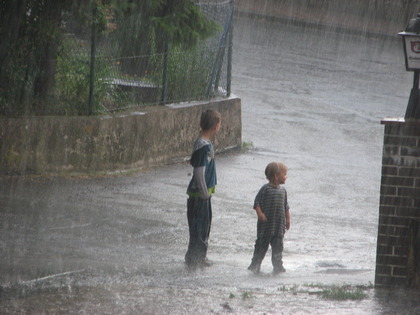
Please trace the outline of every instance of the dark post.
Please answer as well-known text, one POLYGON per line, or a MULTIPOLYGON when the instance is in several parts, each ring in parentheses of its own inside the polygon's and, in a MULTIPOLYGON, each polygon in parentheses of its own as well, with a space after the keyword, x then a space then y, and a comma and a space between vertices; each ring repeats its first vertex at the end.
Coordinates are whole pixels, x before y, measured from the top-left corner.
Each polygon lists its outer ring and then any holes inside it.
POLYGON ((167 73, 168 62, 169 46, 168 41, 165 42, 164 51, 164 59, 162 79, 162 87, 161 104, 165 104, 167 101, 167 88, 168 84, 167 73))
POLYGON ((405 117, 406 120, 415 119, 413 120, 420 119, 420 100, 419 93, 420 95, 419 86, 420 64, 420 12, 416 18, 410 19, 406 28, 405 31, 398 33, 402 36, 405 59, 406 69, 408 71, 414 71, 413 87, 411 91, 405 117))
POLYGON ((420 102, 419 93, 419 77, 420 73, 419 69, 414 71, 413 86, 410 95, 405 116, 405 119, 420 119, 420 105, 419 100, 420 102))
POLYGON ((94 77, 95 79, 94 73, 95 65, 96 43, 96 16, 97 10, 96 5, 95 5, 92 10, 92 21, 91 48, 90 70, 89 94, 89 104, 88 102, 89 107, 88 114, 91 115, 93 114, 94 91, 94 77))
MULTIPOLYGON (((167 102, 168 86, 168 64, 169 46, 171 38, 170 38, 168 32, 167 34, 165 30, 164 56, 164 60, 162 78, 162 87, 161 104, 165 104, 167 102)), ((169 0, 166 4, 164 11, 164 15, 165 17, 169 17, 173 12, 174 4, 174 0, 169 0)))
MULTIPOLYGON (((231 88, 232 68, 232 61, 233 41, 233 23, 231 23, 230 26, 228 41, 228 56, 227 63, 228 61, 227 68, 227 97, 230 97, 231 93, 231 88)), ((233 0, 231 3, 232 16, 233 16, 234 6, 233 0)))
POLYGON ((228 34, 231 29, 231 26, 233 18, 233 5, 227 19, 224 26, 224 30, 221 37, 219 44, 218 50, 216 56, 207 90, 207 97, 209 98, 211 97, 212 89, 217 92, 220 69, 223 63, 224 51, 226 47, 226 41, 228 38, 228 34))

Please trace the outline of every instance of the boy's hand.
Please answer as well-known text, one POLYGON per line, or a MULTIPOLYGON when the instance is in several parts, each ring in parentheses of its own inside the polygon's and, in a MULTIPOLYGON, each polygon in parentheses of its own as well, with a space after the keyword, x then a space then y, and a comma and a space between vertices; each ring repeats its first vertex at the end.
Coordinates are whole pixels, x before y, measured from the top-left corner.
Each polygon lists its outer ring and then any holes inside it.
POLYGON ((257 211, 258 220, 262 222, 266 222, 267 220, 267 219, 264 213, 261 208, 262 207, 257 206, 256 208, 255 206, 256 213, 257 211))
POLYGON ((286 230, 289 230, 290 228, 290 218, 286 218, 286 230))
POLYGON ((289 230, 290 228, 290 221, 291 223, 290 216, 290 212, 288 209, 285 213, 286 221, 286 230, 289 230))
POLYGON ((266 222, 267 220, 267 219, 264 213, 263 212, 259 212, 261 213, 258 213, 258 220, 262 222, 266 222))

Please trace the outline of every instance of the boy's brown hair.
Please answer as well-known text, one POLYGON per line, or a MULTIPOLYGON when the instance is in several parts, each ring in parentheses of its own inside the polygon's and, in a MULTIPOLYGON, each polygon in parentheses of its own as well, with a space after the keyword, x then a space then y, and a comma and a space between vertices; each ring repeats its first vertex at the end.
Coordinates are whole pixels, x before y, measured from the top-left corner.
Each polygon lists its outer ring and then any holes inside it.
POLYGON ((265 170, 265 174, 267 179, 269 180, 273 179, 275 174, 282 174, 286 172, 287 172, 288 169, 286 165, 282 163, 278 162, 272 162, 268 164, 265 170))
POLYGON ((206 131, 212 129, 215 125, 221 121, 221 115, 218 111, 210 109, 207 109, 202 113, 200 121, 200 126, 203 131, 206 131))

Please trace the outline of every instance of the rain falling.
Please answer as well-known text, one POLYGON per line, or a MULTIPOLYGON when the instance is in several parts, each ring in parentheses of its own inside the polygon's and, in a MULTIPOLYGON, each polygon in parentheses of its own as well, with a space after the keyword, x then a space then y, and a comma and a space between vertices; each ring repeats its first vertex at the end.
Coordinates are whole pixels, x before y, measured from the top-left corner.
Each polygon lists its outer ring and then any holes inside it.
MULTIPOLYGON (((301 0, 298 6, 284 6, 281 16, 267 17, 276 13, 275 1, 263 1, 262 12, 250 14, 252 1, 237 1, 234 18, 232 93, 241 99, 243 151, 234 153, 216 155, 218 186, 213 198, 213 217, 208 255, 213 264, 210 268, 191 272, 185 268, 184 257, 188 244, 188 228, 186 214, 186 190, 192 171, 190 164, 180 163, 116 175, 30 176, 0 175, 0 313, 69 314, 344 314, 420 314, 419 292, 398 288, 374 288, 383 133, 382 119, 386 117, 404 117, 413 76, 405 70, 401 39, 397 36, 411 15, 393 24, 400 29, 372 30, 360 26, 360 20, 351 19, 339 27, 327 18, 334 16, 334 10, 324 12, 323 21, 310 14, 321 1, 301 0), (252 208, 255 195, 265 182, 264 167, 271 161, 282 161, 289 167, 287 184, 292 226, 285 236, 283 258, 286 273, 271 275, 271 262, 268 255, 263 262, 260 275, 253 275, 247 269, 252 257, 256 233, 256 214, 252 208), (325 294, 335 289, 350 295, 331 299, 325 294), (286 18, 288 13, 295 13, 295 19, 286 18)), ((361 6, 364 1, 354 1, 361 6)))

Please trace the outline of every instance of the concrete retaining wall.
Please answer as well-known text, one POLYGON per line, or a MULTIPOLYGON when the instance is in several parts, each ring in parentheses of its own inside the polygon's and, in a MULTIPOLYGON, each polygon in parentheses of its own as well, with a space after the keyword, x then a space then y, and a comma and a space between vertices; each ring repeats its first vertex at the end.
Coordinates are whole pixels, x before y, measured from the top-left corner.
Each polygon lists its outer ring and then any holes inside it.
POLYGON ((194 140, 199 134, 199 118, 205 108, 214 108, 222 113, 222 128, 215 141, 215 150, 222 151, 241 146, 242 140, 241 117, 241 100, 233 97, 228 99, 212 100, 211 102, 182 105, 154 106, 137 111, 119 113, 114 115, 81 117, 58 117, 0 118, 0 174, 88 173, 97 172, 105 172, 137 169, 176 162, 189 156, 194 140))
POLYGON ((288 21, 305 22, 311 27, 322 26, 328 26, 350 30, 360 33, 367 34, 395 35, 404 29, 410 19, 415 17, 419 11, 420 7, 418 0, 353 0, 349 1, 337 0, 235 0, 236 12, 288 20, 288 21))

